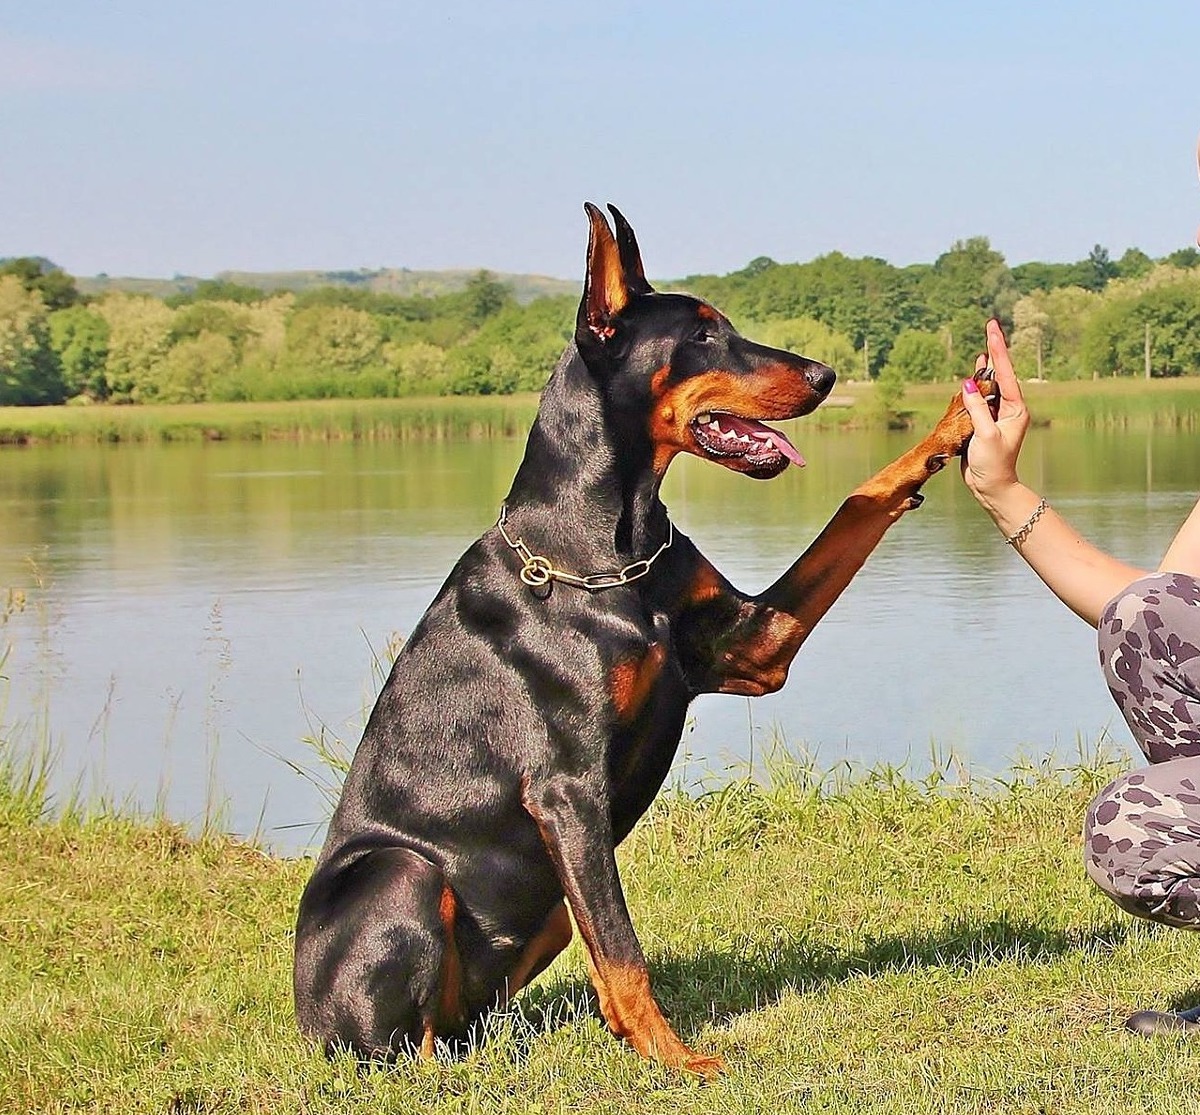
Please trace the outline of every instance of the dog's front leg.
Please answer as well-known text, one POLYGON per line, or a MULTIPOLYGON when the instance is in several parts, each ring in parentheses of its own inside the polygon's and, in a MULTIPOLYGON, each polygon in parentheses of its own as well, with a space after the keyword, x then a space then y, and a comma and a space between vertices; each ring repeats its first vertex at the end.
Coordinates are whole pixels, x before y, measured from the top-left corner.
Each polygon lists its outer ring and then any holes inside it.
POLYGON ((571 912, 586 947, 590 973, 602 1013, 610 1029, 633 1046, 644 1057, 708 1077, 724 1070, 722 1059, 695 1053, 676 1035, 653 996, 645 958, 630 919, 616 865, 610 807, 601 777, 554 775, 539 784, 526 779, 522 802, 538 827, 547 850, 555 866, 571 912))
MULTIPOLYGON (((711 593, 710 616, 704 623, 712 646, 709 689, 752 696, 777 690, 784 683, 791 661, 810 632, 831 607, 888 530, 907 511, 920 506, 922 484, 964 450, 973 428, 960 396, 956 395, 934 429, 919 443, 858 487, 844 502, 814 542, 780 579, 756 597, 741 597, 726 583, 716 586, 712 569, 702 570, 692 594, 695 600, 711 593)), ((984 393, 994 397, 997 391, 988 371, 975 374, 984 393)))

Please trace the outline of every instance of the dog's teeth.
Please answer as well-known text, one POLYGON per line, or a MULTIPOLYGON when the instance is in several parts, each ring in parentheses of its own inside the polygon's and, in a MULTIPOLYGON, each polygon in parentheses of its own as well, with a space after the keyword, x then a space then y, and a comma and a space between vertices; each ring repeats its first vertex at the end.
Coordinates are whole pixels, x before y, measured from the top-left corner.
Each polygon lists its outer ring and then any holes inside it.
POLYGON ((716 433, 720 434, 722 432, 719 423, 715 418, 708 424, 708 428, 716 433))
POLYGON ((697 416, 696 419, 697 424, 702 425, 707 425, 711 422, 712 417, 710 412, 703 412, 697 416))
POLYGON ((741 434, 736 440, 742 443, 751 444, 752 440, 747 434, 741 434))
POLYGON ((776 449, 774 441, 771 437, 767 436, 763 442, 763 448, 771 450, 776 449))

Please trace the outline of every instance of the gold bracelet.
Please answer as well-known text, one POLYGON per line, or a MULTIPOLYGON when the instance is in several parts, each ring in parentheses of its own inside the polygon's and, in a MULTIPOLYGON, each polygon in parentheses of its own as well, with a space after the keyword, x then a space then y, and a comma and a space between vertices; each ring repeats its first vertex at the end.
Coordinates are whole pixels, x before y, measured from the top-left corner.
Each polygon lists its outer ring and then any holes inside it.
POLYGON ((1015 532, 1004 539, 1006 544, 1015 548, 1019 546, 1028 538, 1037 522, 1042 516, 1049 506, 1045 498, 1041 498, 1037 506, 1022 526, 1015 532))

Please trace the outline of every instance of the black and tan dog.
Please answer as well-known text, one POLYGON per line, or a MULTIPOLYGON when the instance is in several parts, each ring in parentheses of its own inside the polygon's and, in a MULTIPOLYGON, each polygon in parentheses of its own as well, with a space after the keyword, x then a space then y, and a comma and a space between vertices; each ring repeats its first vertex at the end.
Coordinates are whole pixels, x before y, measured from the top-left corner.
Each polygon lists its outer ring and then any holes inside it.
POLYGON ((706 1075, 720 1070, 720 1059, 692 1052, 673 1031, 652 994, 645 960, 621 891, 614 850, 647 808, 668 774, 692 697, 707 692, 758 695, 779 689, 800 646, 892 524, 921 501, 921 485, 964 447, 972 426, 957 396, 931 435, 852 493, 817 539, 778 581, 756 597, 738 592, 674 526, 658 492, 674 455, 686 451, 757 478, 772 478, 801 457, 785 437, 760 422, 806 415, 830 394, 835 374, 821 363, 749 342, 712 306, 685 294, 658 293, 647 283, 633 231, 614 208, 615 236, 600 210, 587 205, 591 225, 584 290, 574 338, 548 384, 499 522, 466 551, 401 651, 369 720, 298 915, 294 992, 300 1027, 332 1049, 385 1058, 407 1048, 431 1057, 436 1038, 457 1038, 546 967, 571 939, 571 916, 583 937, 601 1010, 610 1028, 645 1056, 706 1075))

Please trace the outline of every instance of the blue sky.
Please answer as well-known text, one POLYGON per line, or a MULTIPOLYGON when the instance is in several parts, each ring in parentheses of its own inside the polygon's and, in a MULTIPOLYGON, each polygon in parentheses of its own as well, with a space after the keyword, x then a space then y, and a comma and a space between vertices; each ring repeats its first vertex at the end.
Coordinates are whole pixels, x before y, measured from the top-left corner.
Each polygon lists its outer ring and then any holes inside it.
POLYGON ((581 201, 616 202, 636 226, 651 276, 730 271, 761 254, 792 262, 835 250, 905 263, 932 260, 958 238, 985 234, 1010 262, 1081 259, 1098 242, 1116 257, 1131 244, 1157 256, 1191 244, 1200 213, 1194 154, 1200 127, 1200 4, 1195 0, 974 3, 859 3, 565 2, 318 0, 108 4, 53 0, 0 6, 0 255, 43 254, 77 274, 209 275, 223 269, 484 267, 576 278, 586 237, 581 201))

